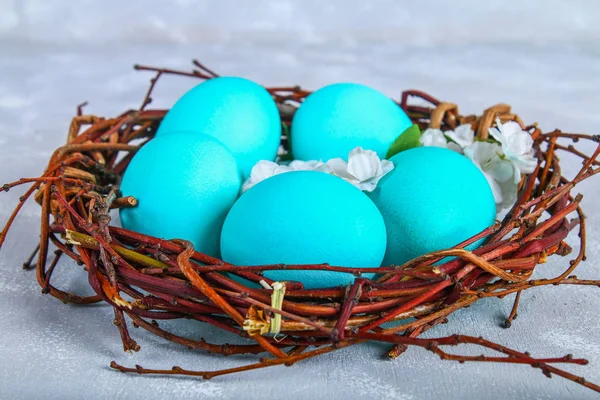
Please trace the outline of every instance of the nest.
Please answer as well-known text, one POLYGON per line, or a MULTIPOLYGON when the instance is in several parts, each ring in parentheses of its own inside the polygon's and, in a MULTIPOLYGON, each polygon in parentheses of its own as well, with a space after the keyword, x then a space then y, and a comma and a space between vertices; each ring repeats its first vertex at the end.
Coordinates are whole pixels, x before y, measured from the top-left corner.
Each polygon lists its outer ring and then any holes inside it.
MULTIPOLYGON (((482 115, 462 116, 455 104, 440 101, 420 91, 404 91, 399 104, 420 128, 432 127, 447 130, 468 122, 483 140, 496 119, 517 121, 532 136, 538 164, 535 172, 522 178, 517 202, 503 219, 454 248, 433 252, 403 264, 370 269, 323 265, 288 265, 234 266, 194 250, 190 243, 182 240, 163 240, 110 225, 110 209, 136 206, 135 198, 119 196, 119 179, 136 151, 152 138, 167 110, 149 110, 152 90, 161 75, 175 74, 208 80, 218 75, 196 61, 191 72, 136 66, 138 70, 154 71, 155 75, 140 108, 112 118, 83 115, 81 105, 68 131, 67 144, 54 152, 42 177, 23 179, 3 186, 4 191, 21 184, 30 184, 0 236, 0 245, 24 202, 33 195, 41 207, 41 238, 26 267, 35 259, 36 278, 43 291, 67 303, 87 304, 105 302, 114 308, 115 320, 125 351, 140 350, 130 333, 129 326, 141 327, 162 338, 195 349, 225 355, 266 353, 253 364, 217 371, 193 371, 177 367, 161 370, 122 366, 112 361, 111 366, 120 371, 147 374, 181 374, 210 378, 221 375, 275 365, 288 364, 366 341, 390 343, 389 357, 396 358, 410 346, 419 346, 447 360, 501 362, 527 364, 540 369, 546 376, 558 375, 600 392, 600 387, 554 366, 558 363, 586 364, 586 360, 568 356, 540 359, 480 338, 458 335, 423 340, 420 335, 446 320, 455 311, 486 297, 502 298, 515 292, 514 306, 506 321, 507 328, 516 317, 521 292, 540 286, 570 284, 600 286, 600 281, 582 280, 571 274, 585 258, 586 244, 585 218, 579 203, 583 196, 571 194, 576 184, 600 172, 600 137, 556 131, 544 133, 535 125, 526 125, 505 103, 487 108, 482 115), (292 269, 353 272, 357 277, 351 286, 305 290, 301 282, 287 282, 284 290, 262 275, 265 270, 292 269), (182 318, 197 320, 246 339, 247 344, 217 344, 178 336, 162 328, 159 321, 182 318), (53 286, 51 277, 65 255, 85 266, 94 296, 84 297, 53 286), (535 268, 549 257, 568 257, 573 246, 564 241, 571 230, 578 229, 578 253, 570 256, 561 275, 532 280, 535 268), (468 356, 449 353, 445 348, 462 343, 469 343, 497 351, 497 356, 468 356), (573 179, 563 177, 558 153, 562 151, 580 157, 583 166, 573 179), (225 272, 262 284, 262 289, 251 288, 229 278, 225 272), (594 154, 585 154, 575 146, 580 141, 596 142, 594 154), (463 248, 484 237, 484 245, 471 252, 463 248), (382 274, 376 281, 360 277, 363 272, 382 274), (56 247, 54 258, 47 260, 50 244, 56 247), (388 321, 398 321, 392 328, 381 327, 388 321), (437 262, 450 255, 443 264, 437 262)), ((287 129, 298 106, 310 92, 297 87, 267 88, 278 104, 282 120, 282 157, 288 149, 287 129)))

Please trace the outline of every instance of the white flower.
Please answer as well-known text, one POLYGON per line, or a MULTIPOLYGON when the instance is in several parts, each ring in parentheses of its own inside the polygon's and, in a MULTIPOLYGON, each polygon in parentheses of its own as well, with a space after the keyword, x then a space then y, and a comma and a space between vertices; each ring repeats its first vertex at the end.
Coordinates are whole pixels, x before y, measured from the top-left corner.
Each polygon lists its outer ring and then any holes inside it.
POLYGON ((380 160, 376 153, 370 150, 365 150, 361 147, 357 147, 349 153, 347 162, 340 158, 331 159, 325 164, 331 169, 331 173, 351 183, 361 190, 370 192, 375 189, 380 179, 392 170, 394 166, 392 162, 388 160, 380 160))
POLYGON ((246 191, 258 183, 272 176, 291 171, 292 170, 289 166, 283 165, 278 164, 274 162, 265 160, 262 160, 255 164, 251 171, 250 177, 246 180, 242 186, 242 192, 246 191))
POLYGON ((291 171, 300 171, 313 170, 335 175, 351 183, 355 186, 364 191, 373 191, 380 179, 394 168, 393 163, 388 160, 380 160, 375 152, 357 147, 349 153, 347 162, 340 158, 332 159, 325 163, 317 160, 307 161, 295 160, 286 165, 282 165, 271 161, 261 160, 253 167, 250 176, 242 186, 242 192, 246 191, 256 184, 272 176, 291 171))
POLYGON ((420 142, 422 146, 447 148, 448 142, 444 134, 440 129, 429 128, 423 132, 420 138, 420 142))
POLYGON ((329 168, 330 173, 339 177, 347 181, 356 181, 357 179, 356 177, 348 172, 348 163, 341 158, 336 158, 328 160, 326 164, 329 168))
POLYGON ((470 124, 464 124, 459 126, 453 131, 446 131, 445 135, 461 147, 462 150, 474 143, 474 132, 470 124))
POLYGON ((430 128, 422 133, 420 140, 422 146, 429 146, 445 148, 458 152, 462 154, 464 149, 465 148, 473 143, 474 139, 474 133, 470 124, 465 124, 457 127, 454 131, 450 130, 444 132, 439 129, 430 128))
POLYGON ((489 134, 501 144, 504 156, 507 160, 511 162, 514 168, 514 182, 517 183, 520 181, 522 173, 532 173, 535 169, 537 165, 537 161, 534 156, 533 145, 533 140, 530 134, 522 130, 519 124, 513 121, 509 121, 504 124, 497 118, 496 120, 497 128, 489 128, 489 134))
POLYGON ((242 187, 242 192, 246 191, 258 183, 272 176, 287 172, 294 171, 312 170, 331 173, 331 168, 321 161, 306 161, 294 160, 287 165, 281 164, 271 161, 261 160, 252 168, 250 176, 244 183, 242 187))
POLYGON ((319 160, 319 161, 315 160, 309 161, 293 160, 287 166, 292 170, 297 171, 308 170, 312 170, 331 173, 331 170, 326 164, 319 160))
POLYGON ((487 180, 492 190, 497 207, 499 209, 505 208, 513 204, 516 199, 518 186, 512 178, 514 174, 514 166, 507 160, 501 158, 502 152, 502 148, 497 143, 483 142, 477 141, 465 149, 465 156, 471 160, 483 173, 487 180))

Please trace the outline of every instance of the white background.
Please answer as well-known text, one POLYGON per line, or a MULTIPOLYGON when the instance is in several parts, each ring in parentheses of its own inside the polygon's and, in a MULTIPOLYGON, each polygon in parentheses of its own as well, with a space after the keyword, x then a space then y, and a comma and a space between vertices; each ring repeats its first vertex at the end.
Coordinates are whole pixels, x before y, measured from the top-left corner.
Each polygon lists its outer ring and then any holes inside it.
MULTIPOLYGON (((419 87, 439 98, 458 103, 463 113, 478 113, 492 104, 507 101, 526 122, 538 121, 543 129, 599 133, 600 117, 600 7, 597 1, 348 1, 90 1, 0 0, 0 183, 41 173, 53 149, 62 144, 76 104, 88 99, 87 112, 109 117, 140 104, 151 75, 131 70, 134 62, 185 69, 194 56, 222 74, 246 76, 266 85, 300 84, 311 89, 336 81, 354 81, 368 84, 398 99, 401 90, 419 87)), ((411 349, 395 362, 381 358, 387 347, 375 344, 347 349, 288 368, 278 367, 201 382, 197 379, 153 377, 117 374, 106 366, 113 359, 128 365, 214 369, 237 365, 246 360, 207 355, 169 344, 140 330, 132 330, 142 349, 138 354, 123 354, 110 308, 100 305, 87 308, 64 305, 40 292, 33 273, 19 268, 37 239, 39 208, 30 203, 17 221, 0 255, 0 398, 76 399, 81 398, 325 398, 334 399, 527 398, 596 398, 593 392, 556 377, 550 380, 529 367, 492 364, 457 364, 441 360, 421 349, 411 349)), ((512 306, 510 300, 484 300, 454 315, 450 323, 434 330, 431 335, 458 333, 479 335, 539 356, 557 356, 569 353, 590 359, 588 367, 568 366, 569 370, 600 383, 600 354, 599 323, 600 290, 592 287, 547 287, 525 292, 518 319, 509 331, 498 327, 512 306)), ((577 276, 593 278, 600 276, 600 212, 597 205, 600 192, 598 178, 576 189, 584 193, 584 207, 588 216, 588 261, 579 268, 577 276)), ((167 78, 159 84, 153 107, 167 107, 195 82, 186 78, 167 78)), ((85 274, 73 263, 63 263, 57 274, 58 287, 87 291, 85 274)), ((205 326, 186 321, 171 324, 176 332, 215 341, 236 341, 205 326)), ((0 221, 5 221, 23 190, 0 194, 0 221)), ((569 261, 555 257, 538 269, 537 277, 557 271, 569 261)), ((564 159, 566 173, 573 173, 578 165, 571 159, 564 159)))

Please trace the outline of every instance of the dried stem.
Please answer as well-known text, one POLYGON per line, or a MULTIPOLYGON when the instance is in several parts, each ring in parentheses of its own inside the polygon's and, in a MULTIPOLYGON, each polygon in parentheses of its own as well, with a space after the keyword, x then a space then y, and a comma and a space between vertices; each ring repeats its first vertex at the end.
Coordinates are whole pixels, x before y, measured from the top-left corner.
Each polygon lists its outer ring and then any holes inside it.
POLYGON ((506 328, 510 328, 512 324, 512 322, 516 319, 518 315, 517 311, 518 311, 519 302, 521 297, 522 291, 518 291, 515 297, 514 303, 510 313, 504 324, 506 328))

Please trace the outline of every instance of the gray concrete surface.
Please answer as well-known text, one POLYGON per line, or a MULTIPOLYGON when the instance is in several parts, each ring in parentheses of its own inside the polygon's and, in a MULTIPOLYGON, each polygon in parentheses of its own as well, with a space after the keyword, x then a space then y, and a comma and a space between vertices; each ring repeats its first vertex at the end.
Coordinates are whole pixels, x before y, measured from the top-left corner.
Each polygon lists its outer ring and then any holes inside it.
MULTIPOLYGON (((241 75, 269 85, 297 84, 312 88, 336 81, 358 81, 397 97, 404 88, 421 88, 442 99, 458 103, 464 113, 478 112, 497 102, 509 102, 526 122, 538 121, 543 129, 600 133, 600 47, 600 8, 596 1, 424 1, 420 2, 296 1, 146 1, 132 2, 0 0, 0 183, 41 173, 53 149, 63 143, 76 104, 88 99, 88 112, 109 117, 140 103, 151 75, 132 71, 131 64, 141 63, 184 68, 193 56, 224 74, 241 75)), ((107 368, 112 358, 126 365, 215 369, 247 363, 248 358, 226 358, 194 352, 135 329, 133 334, 143 348, 138 354, 124 354, 108 307, 100 305, 87 308, 66 305, 41 294, 33 273, 19 267, 36 242, 39 210, 36 204, 25 206, 0 254, 0 399, 127 399, 132 398, 353 399, 512 398, 529 399, 598 398, 595 393, 559 378, 547 379, 538 371, 524 366, 493 364, 460 364, 442 361, 423 350, 411 349, 395 362, 381 358, 386 346, 371 344, 350 348, 287 368, 279 367, 230 376, 205 382, 195 379, 122 375, 107 368)), ((600 350, 599 327, 600 289, 587 287, 546 287, 524 293, 520 317, 509 331, 498 326, 510 310, 511 300, 485 300, 455 314, 449 324, 436 328, 430 335, 462 334, 479 335, 538 356, 555 356, 570 353, 590 359, 587 367, 571 366, 566 369, 600 383, 600 350)), ((600 183, 597 178, 576 188, 585 195, 583 204, 588 216, 588 261, 577 270, 579 277, 600 277, 600 210, 598 206, 600 183)), ((155 107, 166 107, 195 82, 184 78, 167 78, 157 87, 155 107)), ((88 294, 85 275, 74 263, 65 263, 57 275, 57 286, 88 294)), ((236 340, 202 325, 185 321, 170 324, 176 332, 215 341, 236 340)), ((5 221, 23 190, 0 194, 0 221, 5 221)), ((553 257, 537 271, 536 277, 557 272, 568 260, 553 257)), ((579 165, 565 156, 566 173, 573 173, 579 165)))

